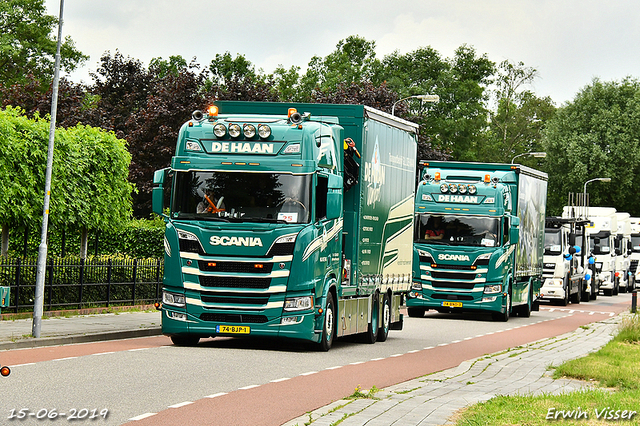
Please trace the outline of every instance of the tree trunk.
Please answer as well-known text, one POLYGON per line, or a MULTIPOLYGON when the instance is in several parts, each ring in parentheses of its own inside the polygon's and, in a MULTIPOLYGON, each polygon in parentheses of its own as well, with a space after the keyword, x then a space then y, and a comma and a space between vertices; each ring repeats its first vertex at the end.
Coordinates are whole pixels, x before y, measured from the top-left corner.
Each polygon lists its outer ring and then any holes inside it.
POLYGON ((8 253, 9 239, 9 226, 5 223, 2 227, 1 245, 0 254, 1 256, 6 257, 8 253))
POLYGON ((81 237, 81 241, 80 256, 83 260, 87 257, 88 245, 88 231, 86 228, 82 228, 81 237))

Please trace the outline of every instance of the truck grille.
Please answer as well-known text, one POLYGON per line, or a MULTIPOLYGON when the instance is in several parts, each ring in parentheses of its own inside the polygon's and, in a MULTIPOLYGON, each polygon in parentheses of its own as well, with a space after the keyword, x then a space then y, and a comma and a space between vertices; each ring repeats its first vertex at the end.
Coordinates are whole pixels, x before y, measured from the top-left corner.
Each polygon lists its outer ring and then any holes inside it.
POLYGON ((266 316, 262 315, 255 315, 233 314, 211 313, 204 313, 200 315, 200 319, 204 321, 227 323, 253 323, 257 324, 262 323, 266 323, 268 320, 266 316))
POLYGON ((630 265, 630 273, 631 271, 634 275, 635 274, 638 267, 639 260, 631 260, 630 265))
POLYGON ((464 289, 473 289, 474 287, 474 283, 462 282, 439 282, 435 281, 431 283, 434 288, 438 288, 439 289, 443 288, 464 289))
POLYGON ((431 275, 433 278, 440 279, 444 279, 467 280, 474 280, 476 277, 476 273, 455 272, 445 271, 440 271, 432 270, 431 275))
POLYGON ((241 273, 259 273, 266 274, 271 273, 273 265, 272 263, 251 262, 214 262, 203 260, 199 260, 199 270, 210 272, 241 273))
POLYGON ((219 293, 214 295, 202 294, 201 299, 203 302, 230 305, 236 305, 240 304, 245 305, 266 305, 269 300, 269 296, 246 296, 230 295, 223 293, 219 293))
POLYGON ((199 278, 201 286, 210 287, 239 288, 265 289, 270 287, 271 282, 271 278, 258 278, 236 277, 226 277, 204 276, 200 276, 199 278))

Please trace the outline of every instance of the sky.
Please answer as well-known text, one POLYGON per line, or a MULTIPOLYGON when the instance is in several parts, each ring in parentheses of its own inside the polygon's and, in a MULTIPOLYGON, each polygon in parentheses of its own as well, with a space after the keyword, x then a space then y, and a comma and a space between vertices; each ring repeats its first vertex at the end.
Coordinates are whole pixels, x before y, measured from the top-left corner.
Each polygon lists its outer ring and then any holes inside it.
MULTIPOLYGON (((323 57, 334 51, 337 43, 351 35, 358 35, 375 43, 378 60, 395 51, 404 54, 429 45, 446 58, 453 57, 455 49, 463 44, 473 46, 479 55, 485 54, 497 64, 507 59, 538 70, 538 77, 530 88, 540 97, 550 96, 558 107, 573 100, 578 92, 597 78, 603 81, 619 81, 628 76, 640 77, 640 3, 636 0, 452 0, 326 0, 322 1, 242 0, 213 1, 179 0, 65 0, 63 14, 63 37, 70 36, 80 51, 90 57, 83 68, 69 75, 74 82, 92 83, 88 73, 97 70, 100 58, 107 51, 140 60, 146 67, 151 59, 180 55, 189 61, 194 57, 203 68, 219 53, 242 54, 258 69, 270 74, 280 65, 285 67, 298 66, 304 71, 313 55, 323 57)), ((59 16, 61 0, 44 0, 49 15, 59 16)))

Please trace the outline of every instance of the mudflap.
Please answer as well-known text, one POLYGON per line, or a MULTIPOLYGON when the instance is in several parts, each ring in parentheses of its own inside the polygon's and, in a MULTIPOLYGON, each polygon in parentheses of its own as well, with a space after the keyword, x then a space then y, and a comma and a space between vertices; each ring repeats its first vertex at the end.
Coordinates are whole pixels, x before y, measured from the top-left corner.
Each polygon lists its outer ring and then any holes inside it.
POLYGON ((404 315, 400 313, 400 317, 399 321, 391 323, 389 329, 392 330, 402 330, 403 328, 403 319, 404 315))

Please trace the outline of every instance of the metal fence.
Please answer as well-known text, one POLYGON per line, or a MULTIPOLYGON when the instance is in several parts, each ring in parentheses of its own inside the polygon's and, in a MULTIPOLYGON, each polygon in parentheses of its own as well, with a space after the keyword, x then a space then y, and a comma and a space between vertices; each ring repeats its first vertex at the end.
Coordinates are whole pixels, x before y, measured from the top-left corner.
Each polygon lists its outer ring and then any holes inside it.
MULTIPOLYGON (((160 300, 163 269, 164 265, 162 259, 82 259, 72 260, 61 258, 47 260, 45 279, 44 310, 69 309, 117 305, 128 305, 153 303, 160 300)), ((4 312, 21 312, 32 311, 34 306, 37 263, 36 258, 22 258, 10 259, 0 257, 0 286, 10 286, 10 302, 8 308, 3 308, 4 312)))

